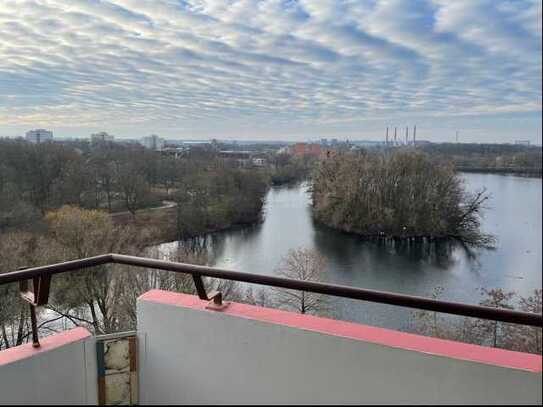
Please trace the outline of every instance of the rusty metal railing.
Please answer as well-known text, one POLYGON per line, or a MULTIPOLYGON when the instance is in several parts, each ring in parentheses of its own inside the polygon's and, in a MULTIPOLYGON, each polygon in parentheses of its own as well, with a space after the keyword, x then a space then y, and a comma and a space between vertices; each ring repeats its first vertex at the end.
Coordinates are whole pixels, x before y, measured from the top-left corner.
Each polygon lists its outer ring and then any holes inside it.
POLYGON ((316 282, 298 280, 280 277, 239 272, 217 268, 118 254, 106 254, 98 256, 36 267, 0 274, 0 285, 19 282, 22 297, 30 303, 33 329, 33 341, 35 346, 39 346, 35 321, 35 307, 47 304, 51 277, 56 274, 113 263, 188 274, 192 276, 199 298, 211 302, 211 309, 222 309, 222 296, 220 292, 207 293, 202 277, 208 277, 302 291, 372 302, 406 307, 463 316, 538 327, 543 327, 543 316, 539 314, 438 300, 422 297, 316 282), (32 280, 32 290, 28 290, 28 280, 32 280))

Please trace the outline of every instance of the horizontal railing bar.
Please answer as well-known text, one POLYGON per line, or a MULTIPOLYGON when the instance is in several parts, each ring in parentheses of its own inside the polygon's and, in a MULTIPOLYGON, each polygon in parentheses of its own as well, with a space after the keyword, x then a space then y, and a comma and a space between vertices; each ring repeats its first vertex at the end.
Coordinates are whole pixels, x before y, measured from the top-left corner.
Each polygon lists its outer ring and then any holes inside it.
POLYGON ((539 327, 543 327, 543 316, 539 314, 438 300, 414 296, 338 285, 240 272, 211 267, 194 265, 140 257, 117 254, 110 254, 94 257, 7 273, 0 275, 0 285, 30 278, 38 275, 58 273, 72 271, 79 268, 88 267, 109 263, 113 263, 185 273, 198 276, 203 276, 302 291, 360 300, 457 315, 539 327))
POLYGON ((113 262, 121 264, 133 265, 177 272, 181 272, 216 278, 283 288, 310 292, 340 297, 407 307, 470 317, 474 317, 533 326, 543 326, 543 319, 541 315, 537 314, 473 305, 437 300, 422 297, 337 285, 279 277, 240 272, 203 266, 176 263, 162 260, 143 258, 132 256, 113 254, 113 262))
POLYGON ((73 271, 89 267, 93 267, 111 263, 113 262, 111 254, 105 254, 96 256, 53 264, 29 268, 22 270, 0 274, 0 285, 33 278, 33 277, 49 275, 73 271))

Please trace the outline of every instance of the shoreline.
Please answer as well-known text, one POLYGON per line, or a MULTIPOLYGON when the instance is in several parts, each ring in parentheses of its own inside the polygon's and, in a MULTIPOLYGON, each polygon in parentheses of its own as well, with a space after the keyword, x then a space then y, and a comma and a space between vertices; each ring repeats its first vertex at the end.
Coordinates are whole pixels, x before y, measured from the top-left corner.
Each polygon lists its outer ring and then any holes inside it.
MULTIPOLYGON (((133 225, 138 231, 146 229, 150 231, 151 235, 148 242, 146 242, 146 246, 154 246, 175 241, 184 240, 179 238, 176 228, 176 218, 175 207, 164 207, 160 208, 155 208, 150 211, 145 211, 134 216, 130 214, 124 214, 120 216, 112 216, 112 221, 117 225, 124 226, 133 225)), ((229 230, 237 230, 245 227, 249 227, 257 224, 263 222, 263 205, 259 212, 248 221, 240 222, 232 222, 205 228, 197 234, 185 237, 185 240, 196 238, 215 233, 222 232, 229 230)))
POLYGON ((456 166, 455 168, 457 172, 474 173, 488 174, 503 175, 513 175, 532 178, 542 178, 542 169, 518 168, 494 168, 474 167, 470 167, 456 166))
POLYGON ((259 224, 263 223, 263 218, 255 221, 246 223, 237 223, 231 224, 227 226, 209 230, 200 234, 192 236, 182 239, 177 238, 150 242, 147 247, 151 247, 160 245, 165 244, 177 242, 184 240, 188 240, 197 238, 201 238, 206 236, 229 231, 234 231, 243 229, 255 226, 259 224))
POLYGON ((398 235, 376 234, 363 234, 355 231, 334 227, 324 222, 317 219, 312 214, 312 218, 316 226, 326 229, 333 232, 357 238, 362 241, 372 243, 387 243, 410 244, 443 244, 454 243, 472 247, 477 247, 490 249, 494 246, 487 244, 471 242, 464 240, 460 237, 452 235, 433 236, 429 235, 414 235, 416 234, 400 236, 398 235))

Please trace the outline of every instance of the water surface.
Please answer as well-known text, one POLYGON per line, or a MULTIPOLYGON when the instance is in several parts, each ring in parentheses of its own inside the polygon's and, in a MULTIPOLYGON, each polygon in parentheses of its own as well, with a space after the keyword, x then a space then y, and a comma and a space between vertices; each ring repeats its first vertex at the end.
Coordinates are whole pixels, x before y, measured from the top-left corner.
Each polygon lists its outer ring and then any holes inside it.
MULTIPOLYGON (((264 223, 243 229, 218 233, 211 236, 210 247, 213 255, 212 265, 239 271, 273 275, 281 259, 291 248, 306 247, 315 249, 327 258, 328 264, 325 277, 327 281, 338 284, 417 295, 430 296, 436 286, 445 288, 441 298, 477 304, 480 299, 480 288, 500 288, 526 295, 542 285, 541 269, 542 219, 541 215, 542 179, 503 175, 462 173, 469 191, 486 187, 490 195, 482 225, 483 231, 497 236, 497 244, 494 250, 480 249, 471 255, 457 245, 398 245, 373 243, 315 224, 311 218, 310 201, 306 183, 292 187, 277 187, 270 190, 266 198, 264 223)), ((339 299, 334 302, 334 317, 393 328, 404 328, 412 322, 412 312, 403 308, 339 299)), ((162 245, 163 249, 173 248, 175 242, 162 245)))

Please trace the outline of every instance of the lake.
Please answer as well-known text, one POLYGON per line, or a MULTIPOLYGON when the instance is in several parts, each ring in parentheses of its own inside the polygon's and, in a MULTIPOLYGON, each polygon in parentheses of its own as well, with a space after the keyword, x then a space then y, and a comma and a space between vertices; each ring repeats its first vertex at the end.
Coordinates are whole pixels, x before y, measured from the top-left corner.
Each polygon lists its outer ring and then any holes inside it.
MULTIPOLYGON (((313 248, 327 258, 326 282, 339 284, 430 297, 437 286, 444 287, 444 292, 440 298, 476 304, 481 300, 480 288, 500 288, 525 295, 542 286, 542 216, 542 179, 504 175, 463 173, 462 177, 468 190, 476 190, 485 187, 490 194, 482 223, 482 231, 495 235, 497 242, 495 250, 479 249, 471 254, 455 244, 425 245, 398 245, 367 242, 355 236, 338 232, 314 223, 311 216, 310 199, 306 183, 288 187, 274 187, 268 192, 264 209, 264 221, 260 224, 242 229, 216 233, 210 236, 211 265, 234 270, 253 273, 272 274, 289 249, 303 247, 313 248)), ((333 303, 335 318, 397 329, 407 328, 412 322, 412 311, 397 307, 336 298, 333 303)), ((161 244, 163 251, 172 250, 176 242, 161 244)))

